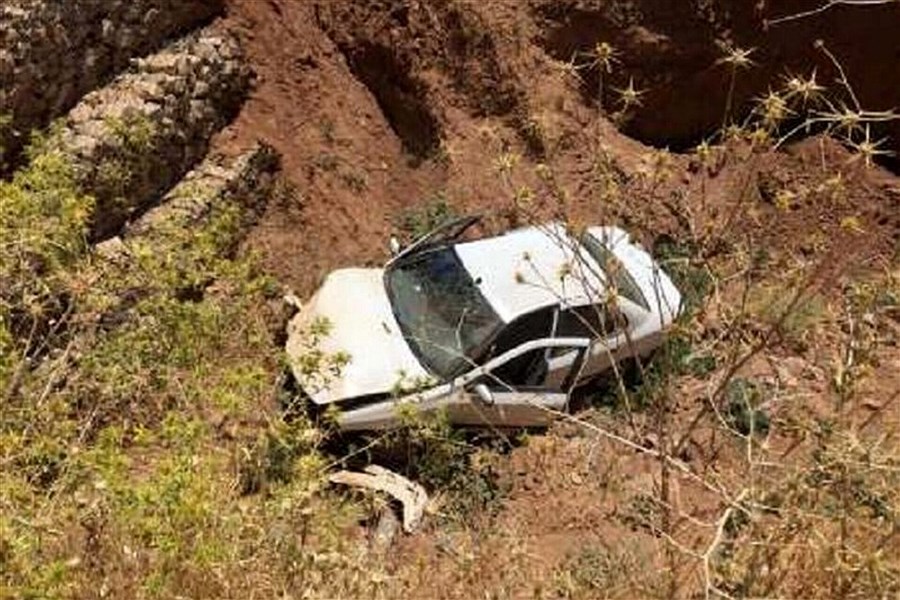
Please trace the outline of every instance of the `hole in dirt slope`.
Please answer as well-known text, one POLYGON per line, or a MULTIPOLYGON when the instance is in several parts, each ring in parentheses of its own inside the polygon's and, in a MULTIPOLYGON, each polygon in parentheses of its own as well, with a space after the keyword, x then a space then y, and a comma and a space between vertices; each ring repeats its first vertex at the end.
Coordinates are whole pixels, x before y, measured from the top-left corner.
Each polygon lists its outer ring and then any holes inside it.
POLYGON ((438 120, 429 112, 424 85, 413 79, 409 72, 409 65, 404 64, 386 47, 369 43, 362 43, 351 47, 341 46, 351 71, 371 91, 384 115, 406 149, 417 162, 432 156, 440 147, 440 126, 438 120))
MULTIPOLYGON (((248 250, 259 254, 262 268, 303 297, 311 293, 329 271, 346 266, 383 265, 393 214, 442 188, 446 176, 443 168, 426 161, 414 169, 410 164, 410 154, 370 91, 351 71, 342 53, 318 26, 312 4, 285 0, 256 2, 232 0, 223 26, 239 36, 248 60, 257 75, 256 87, 235 122, 214 140, 214 150, 235 154, 261 138, 280 153, 285 180, 245 243, 248 250)), ((398 118, 405 123, 432 122, 415 106, 398 118)), ((432 141, 416 147, 424 151, 432 141)), ((377 63, 376 57, 359 57, 377 63)))
MULTIPOLYGON (((837 6, 818 15, 766 27, 766 20, 797 13, 825 4, 817 1, 752 3, 733 0, 693 0, 683 3, 667 3, 650 0, 614 4, 597 0, 541 0, 532 7, 540 32, 538 41, 547 53, 561 61, 571 61, 574 54, 590 52, 597 43, 608 42, 616 48, 618 61, 604 79, 606 105, 615 110, 618 97, 612 88, 623 88, 633 76, 636 87, 646 89, 641 107, 625 125, 623 132, 645 143, 684 150, 710 135, 722 124, 729 88, 730 68, 718 62, 724 55, 716 42, 720 40, 751 51, 752 66, 739 72, 733 94, 734 120, 738 120, 749 111, 754 99, 782 86, 786 72, 805 76, 815 70, 818 82, 836 90, 838 73, 831 61, 814 43, 820 39, 840 61, 864 109, 876 111, 900 107, 900 70, 900 5, 895 2, 865 7, 837 6)), ((584 98, 592 103, 597 99, 597 69, 582 70, 584 98)), ((889 136, 895 149, 900 143, 900 120, 878 125, 872 136, 889 136)))
POLYGON ((446 1, 390 0, 386 2, 338 2, 322 0, 315 5, 320 26, 346 55, 352 70, 370 89, 408 147, 415 148, 435 141, 435 133, 446 140, 455 127, 453 111, 461 111, 463 121, 499 117, 513 124, 526 118, 525 94, 518 73, 511 67, 507 53, 512 37, 493 26, 483 13, 493 14, 494 6, 476 9, 456 0, 446 1), (420 121, 411 141, 405 115, 414 104, 417 99, 421 115, 432 117, 433 123, 420 121))
POLYGON ((646 11, 630 3, 605 3, 594 6, 560 2, 539 5, 535 11, 541 30, 539 43, 549 55, 558 60, 579 66, 582 96, 591 107, 599 100, 601 70, 604 79, 602 103, 609 109, 615 109, 616 95, 613 88, 626 86, 630 77, 634 77, 641 88, 662 89, 689 75, 692 65, 711 64, 716 60, 715 45, 716 31, 698 14, 685 11, 682 5, 652 2, 646 11), (591 64, 595 47, 601 43, 609 43, 616 51, 609 70, 591 64), (677 27, 666 28, 665 23, 678 23, 677 27))

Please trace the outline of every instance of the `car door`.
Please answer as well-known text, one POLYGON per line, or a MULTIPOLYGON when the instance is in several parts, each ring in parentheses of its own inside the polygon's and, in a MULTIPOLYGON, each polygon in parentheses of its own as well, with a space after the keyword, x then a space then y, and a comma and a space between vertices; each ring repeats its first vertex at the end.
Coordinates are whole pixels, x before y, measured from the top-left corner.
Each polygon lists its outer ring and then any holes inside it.
POLYGON ((561 338, 557 337, 528 341, 492 360, 461 379, 462 401, 449 398, 443 403, 447 410, 450 421, 457 424, 507 426, 543 426, 549 424, 567 405, 572 384, 581 368, 590 346, 589 338, 561 338), (518 383, 509 380, 509 372, 518 373, 518 367, 509 370, 510 365, 514 365, 523 357, 533 357, 542 361, 551 350, 575 354, 566 369, 557 371, 554 378, 546 377, 536 382, 518 383))
POLYGON ((383 429, 396 424, 396 412, 399 405, 408 405, 425 414, 441 410, 446 411, 449 421, 458 425, 519 427, 548 425, 566 406, 572 383, 579 372, 591 345, 590 338, 559 338, 544 337, 525 341, 446 383, 399 398, 390 398, 343 413, 339 420, 343 430, 383 429), (520 360, 524 357, 543 357, 555 350, 566 353, 575 352, 566 372, 556 381, 546 377, 537 382, 510 381, 511 373, 528 377, 528 370, 522 370, 520 360))
MULTIPOLYGON (((604 304, 596 304, 560 309, 555 321, 554 338, 586 337, 592 340, 591 348, 587 355, 587 359, 581 372, 577 376, 582 380, 598 374, 607 369, 613 361, 617 359, 618 350, 626 343, 625 331, 627 327, 627 319, 624 314, 617 310, 612 310, 604 304)), ((575 350, 552 349, 547 357, 548 383, 560 383, 570 376, 569 371, 577 356, 575 350)))
MULTIPOLYGON (((509 352, 530 341, 553 337, 555 307, 546 307, 520 317, 506 326, 495 339, 487 358, 493 358, 509 352)), ((527 387, 542 383, 546 372, 546 347, 536 347, 511 359, 496 369, 493 376, 514 388, 527 387)))

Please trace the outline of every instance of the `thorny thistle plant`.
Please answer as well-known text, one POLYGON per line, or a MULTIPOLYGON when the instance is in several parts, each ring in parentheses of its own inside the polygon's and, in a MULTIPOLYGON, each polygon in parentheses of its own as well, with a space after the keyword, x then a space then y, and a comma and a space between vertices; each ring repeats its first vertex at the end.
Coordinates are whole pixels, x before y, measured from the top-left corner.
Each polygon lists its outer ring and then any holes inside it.
POLYGON ((866 167, 872 167, 877 156, 893 156, 894 152, 881 148, 887 142, 887 138, 873 141, 871 138, 871 125, 867 123, 865 127, 865 133, 863 139, 859 141, 848 140, 848 144, 855 152, 855 158, 861 159, 866 167))
POLYGON ((613 73, 615 65, 620 63, 618 50, 609 42, 604 41, 596 43, 593 49, 588 52, 576 53, 572 60, 572 70, 576 73, 581 70, 597 73, 597 106, 602 112, 605 91, 604 86, 604 74, 609 75, 613 73), (585 60, 581 63, 576 62, 579 57, 585 60))
POLYGON ((723 120, 723 127, 727 126, 731 118, 732 104, 737 75, 738 71, 750 68, 756 64, 750 59, 750 55, 755 51, 755 48, 746 49, 735 46, 728 42, 720 39, 717 44, 723 54, 716 62, 717 65, 727 65, 729 68, 729 82, 725 105, 723 120))
MULTIPOLYGON (((754 50, 739 48, 725 42, 718 42, 724 54, 716 63, 730 66, 724 120, 717 137, 724 141, 737 140, 750 141, 754 147, 778 149, 801 133, 808 134, 814 130, 833 135, 854 152, 866 167, 871 167, 878 157, 891 155, 890 151, 883 148, 886 139, 872 140, 871 126, 895 120, 900 117, 894 110, 872 111, 862 108, 844 69, 837 57, 829 50, 822 40, 817 40, 813 45, 828 58, 837 73, 836 85, 830 88, 819 83, 815 68, 806 77, 788 72, 783 76, 780 86, 755 99, 754 106, 742 123, 733 122, 732 115, 736 75, 739 70, 750 68, 755 64, 750 57, 754 50)), ((698 148, 698 157, 708 151, 708 146, 701 144, 698 148)))
POLYGON ((588 64, 592 68, 597 68, 609 74, 613 72, 613 65, 620 62, 618 58, 619 53, 609 42, 598 42, 595 46, 590 56, 593 60, 588 64))
POLYGON ((758 99, 757 107, 755 109, 761 120, 763 128, 768 131, 774 131, 788 118, 794 113, 789 107, 787 99, 779 93, 770 90, 766 95, 758 99))
POLYGON ((823 97, 826 88, 817 82, 817 72, 814 68, 806 79, 797 75, 787 74, 784 78, 784 82, 783 86, 785 101, 799 100, 802 107, 812 104, 818 103, 823 97))
POLYGON ((624 111, 632 107, 641 106, 642 102, 641 98, 646 92, 646 90, 640 90, 635 88, 633 77, 629 77, 629 84, 623 88, 613 88, 619 94, 621 103, 624 111))
POLYGON ((763 25, 765 29, 775 25, 816 16, 826 12, 835 7, 842 6, 861 8, 878 6, 896 4, 898 0, 827 0, 815 8, 774 18, 764 18, 763 25))
POLYGON ((643 105, 642 97, 648 91, 644 89, 638 89, 635 87, 634 78, 630 76, 628 85, 623 88, 612 88, 619 95, 620 109, 612 115, 612 120, 620 126, 631 117, 631 110, 639 107, 643 105))

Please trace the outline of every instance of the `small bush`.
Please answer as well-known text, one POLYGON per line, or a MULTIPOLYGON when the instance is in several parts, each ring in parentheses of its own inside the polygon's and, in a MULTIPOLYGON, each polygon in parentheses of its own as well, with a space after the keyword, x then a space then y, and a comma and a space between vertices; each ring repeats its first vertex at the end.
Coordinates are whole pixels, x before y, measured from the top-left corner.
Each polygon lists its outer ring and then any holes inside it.
POLYGON ((447 200, 445 196, 439 193, 419 205, 405 209, 394 218, 394 225, 404 238, 406 242, 411 242, 425 235, 446 222, 459 216, 456 210, 447 200))

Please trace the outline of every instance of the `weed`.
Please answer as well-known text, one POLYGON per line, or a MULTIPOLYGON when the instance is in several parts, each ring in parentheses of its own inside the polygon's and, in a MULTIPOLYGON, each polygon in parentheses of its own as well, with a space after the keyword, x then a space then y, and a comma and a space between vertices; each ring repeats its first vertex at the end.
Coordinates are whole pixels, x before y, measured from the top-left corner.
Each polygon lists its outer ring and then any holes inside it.
POLYGON ((708 294, 712 291, 713 279, 711 272, 701 259, 699 250, 695 244, 679 241, 667 236, 663 236, 654 241, 653 254, 666 271, 682 294, 684 305, 684 310, 689 313, 698 309, 703 303, 708 294))
POLYGON ((363 173, 351 171, 348 171, 341 174, 341 177, 348 187, 356 193, 363 193, 368 187, 368 182, 365 174, 363 173))
POLYGON ((0 363, 0 389, 11 392, 12 378, 26 359, 39 349, 44 350, 50 341, 44 336, 54 336, 58 328, 54 326, 66 311, 65 291, 71 266, 85 252, 87 223, 94 204, 93 199, 81 191, 75 180, 72 166, 59 152, 44 152, 36 155, 28 168, 17 173, 11 182, 0 182, 0 278, 2 289, 0 296, 0 343, 4 348, 4 358, 0 363))
POLYGON ((317 317, 303 328, 296 338, 302 340, 302 346, 291 353, 292 370, 300 387, 308 393, 313 393, 326 387, 328 383, 338 377, 342 369, 353 359, 345 353, 327 353, 320 348, 321 341, 326 337, 333 327, 332 323, 323 317, 317 317))
POLYGON ((792 298, 792 294, 779 285, 758 286, 750 292, 748 302, 748 311, 750 315, 758 317, 765 325, 777 327, 782 340, 801 351, 808 347, 810 338, 827 317, 827 304, 821 295, 815 294, 806 295, 793 308, 786 317, 782 318, 792 298))
POLYGON ((456 210, 442 193, 438 193, 420 204, 406 209, 396 215, 393 220, 394 225, 407 241, 413 241, 432 231, 437 227, 458 216, 456 210))
MULTIPOLYGON (((229 260, 243 217, 235 208, 195 198, 213 210, 188 231, 178 223, 159 222, 145 236, 125 241, 121 254, 91 253, 85 237, 94 202, 83 193, 66 158, 49 144, 33 145, 30 165, 8 182, 0 182, 0 281, 0 377, 4 394, 0 418, 0 551, 4 557, 0 585, 14 597, 72 597, 87 593, 169 597, 186 592, 196 596, 240 595, 228 582, 247 578, 234 567, 255 555, 270 575, 277 570, 283 589, 301 589, 328 569, 308 559, 312 542, 297 542, 293 533, 303 526, 321 554, 343 550, 336 530, 350 511, 327 498, 310 499, 320 484, 325 461, 317 449, 319 433, 301 418, 283 422, 275 406, 271 373, 278 371, 284 361, 270 334, 272 284, 249 259, 229 260), (266 559, 252 549, 266 548, 266 559)), ((145 129, 111 122, 110 130, 136 148, 153 138, 145 129)), ((359 589, 340 577, 315 584, 338 595, 357 595, 359 589)), ((342 557, 343 572, 362 572, 342 557)), ((204 193, 185 188, 186 195, 204 193)))
POLYGON ((6 150, 3 145, 2 140, 12 133, 12 116, 7 113, 0 113, 0 164, 4 163, 6 150))
POLYGON ((739 71, 751 68, 756 63, 749 57, 755 52, 756 48, 740 48, 721 39, 718 43, 719 47, 722 52, 722 56, 716 63, 728 65, 729 69, 729 78, 728 91, 726 97, 722 127, 724 128, 729 125, 732 117, 732 105, 737 75, 739 71))
POLYGON ((336 139, 335 132, 335 125, 333 121, 325 117, 319 124, 320 133, 325 141, 329 145, 333 145, 336 139))
POLYGON ((725 391, 725 416, 731 426, 742 435, 747 436, 755 434, 764 435, 770 430, 770 418, 761 407, 764 402, 765 396, 763 386, 758 382, 742 378, 735 378, 728 382, 725 391))
POLYGON ((144 114, 130 113, 122 117, 110 117, 105 120, 104 125, 108 134, 114 141, 111 147, 115 150, 101 157, 94 168, 93 191, 104 208, 115 210, 120 213, 127 213, 135 207, 131 195, 137 178, 144 177, 148 171, 157 135, 155 125, 144 114))
POLYGON ((327 172, 333 172, 340 166, 341 162, 339 157, 331 153, 323 152, 316 156, 313 162, 314 166, 317 168, 327 172))
POLYGON ((648 566, 646 557, 641 556, 639 552, 626 548, 610 548, 603 546, 591 545, 567 558, 564 563, 554 570, 552 588, 553 597, 577 599, 586 598, 623 598, 635 593, 640 588, 645 593, 652 592, 655 583, 652 578, 635 581, 636 574, 643 572, 648 566))

